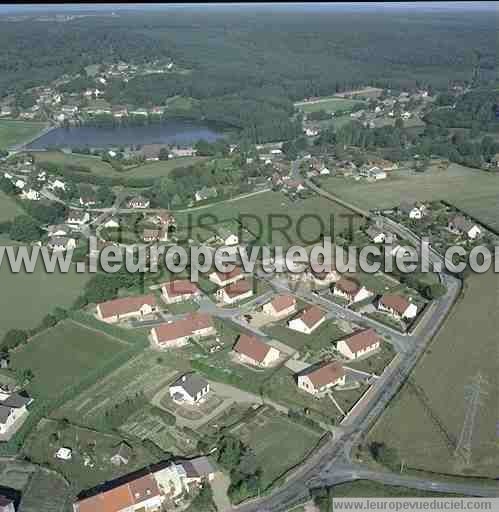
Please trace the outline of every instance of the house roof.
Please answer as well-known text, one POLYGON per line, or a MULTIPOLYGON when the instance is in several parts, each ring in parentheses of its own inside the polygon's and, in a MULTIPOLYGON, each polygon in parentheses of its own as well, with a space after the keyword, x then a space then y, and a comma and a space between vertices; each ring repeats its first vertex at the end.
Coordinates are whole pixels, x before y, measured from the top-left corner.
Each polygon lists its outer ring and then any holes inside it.
POLYGON ((193 283, 186 279, 182 280, 176 280, 161 284, 163 289, 164 288, 169 296, 172 297, 183 295, 193 295, 199 292, 199 289, 196 284, 193 283))
POLYGON ((347 345, 352 352, 355 353, 366 348, 370 347, 380 341, 380 338, 374 329, 371 328, 355 332, 343 340, 347 345))
POLYGON ((187 478, 196 478, 205 477, 212 473, 213 473, 217 470, 206 456, 201 456, 196 458, 179 462, 184 468, 187 478))
POLYGON ((5 424, 11 413, 11 408, 3 405, 0 405, 0 422, 1 424, 5 424))
POLYGON ((287 294, 277 294, 271 302, 273 309, 278 313, 295 305, 296 305, 296 299, 293 295, 287 294))
POLYGON ((0 405, 5 407, 14 408, 20 408, 28 404, 31 400, 31 398, 25 395, 18 393, 11 393, 5 400, 0 401, 0 405))
POLYGON ((462 215, 455 215, 454 217, 450 219, 450 223, 451 223, 459 230, 463 232, 468 232, 475 224, 472 222, 468 220, 462 215))
POLYGON ((302 320, 307 326, 307 327, 311 328, 319 322, 325 315, 324 311, 317 306, 313 305, 304 309, 297 318, 302 320))
POLYGON ((232 270, 227 272, 221 272, 217 271, 216 273, 220 281, 223 282, 238 276, 242 274, 242 270, 240 267, 236 267, 232 270))
POLYGON ((125 459, 129 460, 131 457, 133 453, 132 447, 125 441, 123 441, 116 447, 116 452, 112 455, 115 456, 119 456, 125 459))
POLYGON ((268 353, 272 347, 268 345, 259 338, 255 336, 246 334, 241 334, 234 348, 235 352, 242 354, 260 363, 264 361, 268 353))
POLYGON ((173 383, 170 387, 177 386, 182 387, 190 396, 195 397, 200 392, 208 386, 208 382, 197 374, 195 373, 188 373, 183 375, 173 383))
POLYGON ((416 207, 416 204, 413 202, 406 201, 402 201, 400 204, 398 209, 404 213, 409 213, 412 209, 416 207))
POLYGON ((232 297, 236 297, 244 294, 251 290, 251 284, 249 280, 245 279, 242 279, 232 283, 225 287, 223 289, 228 296, 232 298, 232 297))
POLYGON ((410 304, 410 302, 404 297, 400 295, 386 294, 381 297, 380 302, 386 307, 390 308, 399 313, 402 314, 406 311, 410 304))
POLYGON ((317 367, 309 371, 305 371, 304 374, 308 376, 314 387, 319 388, 334 382, 345 375, 345 371, 343 367, 340 363, 336 361, 332 361, 325 364, 317 368, 317 367))
POLYGON ((370 238, 373 239, 379 235, 383 235, 384 233, 383 231, 374 226, 370 226, 367 230, 367 233, 370 238))
POLYGON ((184 318, 168 323, 164 323, 154 328, 153 328, 160 343, 166 343, 183 337, 192 335, 196 331, 202 329, 213 327, 213 321, 211 316, 205 313, 200 313, 194 312, 184 318))
POLYGON ((70 210, 67 216, 68 219, 83 219, 87 213, 81 210, 70 210))
POLYGON ((353 295, 357 293, 360 289, 360 284, 354 280, 343 277, 335 284, 335 287, 342 291, 342 292, 353 295))
POLYGON ((13 505, 14 502, 10 499, 2 495, 0 495, 0 506, 5 507, 11 505, 13 505))
POLYGON ((152 306, 156 305, 155 297, 152 295, 140 295, 142 296, 126 297, 107 301, 98 305, 103 318, 108 318, 113 316, 126 314, 138 311, 145 304, 152 306))

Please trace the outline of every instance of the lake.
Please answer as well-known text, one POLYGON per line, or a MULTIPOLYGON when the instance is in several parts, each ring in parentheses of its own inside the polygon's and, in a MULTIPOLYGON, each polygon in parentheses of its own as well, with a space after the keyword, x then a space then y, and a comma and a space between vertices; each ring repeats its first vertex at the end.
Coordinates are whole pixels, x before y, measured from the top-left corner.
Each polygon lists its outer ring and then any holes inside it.
POLYGON ((212 142, 224 137, 222 133, 200 123, 185 121, 168 121, 160 124, 137 126, 115 127, 98 127, 88 126, 64 128, 56 128, 27 145, 26 149, 39 150, 51 147, 76 147, 89 146, 95 148, 100 148, 112 146, 120 146, 152 144, 163 144, 190 145, 201 139, 212 142))

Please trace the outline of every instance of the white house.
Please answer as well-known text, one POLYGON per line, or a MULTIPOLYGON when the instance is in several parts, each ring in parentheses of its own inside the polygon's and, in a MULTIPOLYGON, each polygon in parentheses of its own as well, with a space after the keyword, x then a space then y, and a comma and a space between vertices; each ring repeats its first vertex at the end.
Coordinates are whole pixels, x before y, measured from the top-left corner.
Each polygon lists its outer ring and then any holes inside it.
POLYGON ((169 387, 169 394, 174 401, 178 403, 186 403, 191 405, 204 402, 206 400, 206 396, 210 390, 210 385, 206 380, 194 373, 189 373, 183 375, 169 387))
POLYGON ((240 362, 251 365, 265 368, 273 365, 279 360, 280 354, 279 350, 269 345, 262 340, 255 336, 246 334, 241 334, 233 349, 240 362))
POLYGON ((22 190, 26 185, 25 181, 18 179, 14 184, 16 187, 22 190))
POLYGON ((306 128, 304 131, 305 135, 311 137, 317 136, 319 134, 319 130, 318 129, 310 128, 306 128))
POLYGON ((83 196, 79 198, 79 202, 81 206, 86 206, 84 207, 92 206, 96 204, 96 198, 93 196, 83 196))
POLYGON ((103 227, 108 228, 119 228, 120 226, 120 224, 118 220, 112 217, 111 217, 102 224, 103 227))
POLYGON ((53 182, 48 185, 48 188, 51 190, 59 189, 64 191, 66 186, 64 182, 58 179, 55 179, 53 182))
POLYGON ((374 294, 363 286, 362 286, 357 282, 348 278, 342 277, 339 281, 335 283, 333 290, 333 295, 340 297, 344 299, 349 303, 354 303, 362 301, 372 296, 374 294))
POLYGON ((368 235, 371 241, 377 244, 386 242, 385 241, 386 237, 385 233, 374 226, 370 226, 367 231, 367 235, 368 235))
POLYGON ((157 310, 156 301, 154 295, 140 295, 142 296, 126 297, 120 298, 108 301, 98 304, 96 310, 98 319, 108 323, 114 323, 128 319, 140 319, 151 314, 157 310))
POLYGON ((451 232, 461 234, 465 234, 469 239, 473 240, 479 237, 482 232, 479 226, 468 220, 462 215, 456 215, 450 219, 448 224, 448 228, 451 232))
POLYGON ((283 319, 295 313, 297 304, 296 298, 292 295, 288 294, 278 294, 268 303, 264 304, 263 308, 263 312, 271 317, 275 320, 283 319))
POLYGON ((66 223, 70 225, 80 226, 85 224, 90 220, 90 216, 88 212, 86 212, 79 210, 70 210, 66 219, 66 223))
POLYGON ((21 199, 29 200, 34 201, 39 201, 41 197, 40 192, 36 190, 30 188, 28 191, 24 190, 23 191, 21 195, 21 199))
POLYGON ((297 380, 298 388, 313 395, 321 396, 327 393, 332 388, 336 386, 341 386, 345 384, 346 373, 342 365, 336 361, 332 361, 318 366, 315 365, 306 369, 303 373, 299 374, 297 380))
POLYGON ((28 416, 28 412, 27 408, 33 400, 28 397, 18 393, 7 393, 3 391, 0 391, 0 434, 7 434, 14 424, 24 416, 28 416))
POLYGON ((163 300, 168 304, 177 303, 194 299, 200 296, 201 292, 196 284, 195 284, 185 279, 183 280, 176 280, 165 283, 161 287, 163 300))
POLYGON ((306 334, 311 334, 315 330, 325 321, 326 317, 325 313, 317 306, 310 306, 301 311, 299 315, 288 322, 288 327, 293 330, 306 334))
POLYGON ((72 459, 72 448, 62 447, 60 448, 59 448, 55 455, 55 458, 66 461, 72 459))
POLYGON ((47 245, 48 248, 55 252, 60 251, 65 251, 74 249, 76 246, 76 240, 73 238, 61 236, 56 236, 50 238, 47 245))
POLYGON ((415 203, 402 202, 398 208, 401 213, 407 216, 411 219, 419 220, 423 218, 424 213, 424 209, 421 208, 414 204, 415 203))
POLYGON ((224 304, 233 304, 251 297, 253 294, 253 290, 250 282, 246 279, 242 279, 232 283, 225 287, 217 290, 216 295, 217 299, 224 304))
POLYGON ((320 171, 320 175, 330 175, 330 170, 326 167, 322 167, 320 171))
POLYGON ((380 346, 381 342, 381 338, 379 337, 374 329, 371 328, 355 332, 349 336, 337 342, 337 350, 345 357, 350 360, 358 359, 377 350, 380 346))
POLYGON ((403 296, 391 294, 385 294, 378 300, 378 310, 388 313, 398 319, 412 319, 416 317, 418 312, 418 309, 416 305, 412 303, 403 296))
POLYGON ((229 230, 225 228, 222 227, 217 230, 217 238, 223 246, 233 246, 238 244, 239 240, 238 236, 229 230))
POLYGON ((150 204, 150 200, 140 197, 141 196, 137 196, 130 199, 127 204, 128 208, 137 209, 144 209, 149 208, 150 204))
POLYGON ((220 287, 224 287, 229 285, 239 280, 244 279, 245 276, 242 271, 241 267, 236 267, 232 270, 227 272, 222 272, 216 271, 209 274, 208 279, 215 284, 220 287))
POLYGON ((377 181, 380 180, 384 179, 388 176, 387 175, 385 171, 376 166, 368 168, 361 168, 359 171, 359 175, 366 178, 377 181))

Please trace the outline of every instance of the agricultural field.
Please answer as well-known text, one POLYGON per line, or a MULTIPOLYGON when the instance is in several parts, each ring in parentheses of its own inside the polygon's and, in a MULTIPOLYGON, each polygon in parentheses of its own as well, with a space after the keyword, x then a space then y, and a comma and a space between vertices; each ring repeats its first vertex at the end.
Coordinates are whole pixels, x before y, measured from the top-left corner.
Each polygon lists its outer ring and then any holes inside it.
POLYGON ((132 457, 127 465, 116 466, 111 463, 110 459, 116 452, 117 448, 124 438, 119 435, 103 433, 52 420, 42 420, 28 438, 23 448, 23 453, 30 458, 33 462, 47 466, 51 469, 60 473, 69 481, 77 493, 111 479, 116 478, 157 461, 151 453, 138 442, 127 441, 132 448, 132 457), (73 451, 71 460, 67 461, 58 460, 54 456, 60 447, 67 447, 73 451), (85 458, 88 462, 85 467, 85 458))
POLYGON ((262 469, 262 487, 266 488, 287 471, 301 462, 316 445, 321 437, 319 433, 306 427, 291 421, 286 417, 274 411, 267 410, 255 415, 252 419, 235 427, 230 433, 237 436, 252 449, 256 457, 257 463, 262 469))
POLYGON ((102 333, 68 320, 62 322, 55 327, 42 332, 34 337, 25 345, 11 353, 12 369, 21 371, 29 369, 33 372, 34 378, 30 385, 30 390, 34 396, 51 399, 61 393, 69 386, 76 384, 87 375, 112 359, 123 351, 130 348, 130 345, 102 333))
POLYGON ((423 390, 433 414, 437 415, 453 442, 446 442, 447 438, 432 420, 429 412, 413 389, 406 385, 388 408, 369 434, 369 441, 380 441, 397 448, 407 467, 431 471, 457 474, 496 477, 499 458, 499 444, 497 436, 499 377, 497 354, 497 332, 499 323, 497 319, 499 276, 491 272, 469 276, 466 283, 464 295, 457 303, 442 329, 430 346, 413 373, 413 382, 423 390), (471 466, 465 466, 460 458, 454 455, 454 443, 459 439, 467 413, 471 410, 466 397, 467 387, 481 377, 483 381, 479 388, 482 392, 481 403, 475 418, 472 440, 471 466))
POLYGON ((344 111, 349 110, 358 105, 362 105, 364 103, 359 100, 344 99, 336 97, 325 97, 318 100, 307 102, 301 102, 295 103, 295 107, 304 112, 307 113, 323 110, 332 113, 339 111, 344 111))
POLYGON ((390 208, 396 206, 403 200, 409 201, 424 200, 430 201, 437 200, 446 200, 467 213, 492 226, 499 228, 499 205, 495 192, 499 184, 499 174, 464 167, 457 164, 451 164, 445 171, 431 166, 425 173, 398 171, 392 171, 389 175, 387 180, 382 180, 376 183, 368 183, 364 181, 357 182, 352 179, 339 178, 333 177, 324 182, 324 189, 351 203, 366 209, 381 208, 390 208))
POLYGON ((64 274, 58 271, 53 273, 47 273, 43 267, 43 263, 40 259, 33 273, 20 272, 16 274, 11 272, 10 267, 4 262, 0 269, 0 281, 2 285, 2 291, 0 295, 0 340, 7 330, 14 328, 28 329, 37 326, 45 315, 53 311, 55 307, 69 307, 80 294, 91 274, 77 273, 73 265, 71 272, 64 274))
POLYGON ((188 157, 176 158, 171 160, 147 162, 139 166, 127 169, 119 174, 128 177, 143 178, 166 177, 173 169, 187 167, 205 161, 207 157, 194 157, 188 157))
MULTIPOLYGON (((219 225, 239 220, 250 234, 250 239, 262 245, 289 247, 301 241, 306 245, 318 240, 322 232, 327 236, 332 231, 339 233, 348 226, 348 220, 340 215, 352 215, 349 210, 336 205, 327 199, 319 196, 310 197, 306 199, 293 201, 280 192, 268 191, 235 201, 227 201, 204 208, 193 209, 189 212, 176 214, 179 238, 197 240, 198 235, 202 241, 207 238, 208 226, 213 230, 219 225), (278 230, 285 227, 289 218, 290 227, 283 233, 278 230), (334 221, 330 222, 333 216, 334 221)), ((242 242, 249 242, 248 238, 243 237, 242 242)))
POLYGON ((33 138, 47 126, 47 124, 42 122, 5 120, 0 120, 0 149, 5 149, 11 146, 26 142, 33 138))
POLYGON ((22 215, 24 212, 20 205, 13 199, 1 191, 0 192, 0 222, 3 222, 11 220, 18 215, 22 215))
POLYGON ((67 418, 80 424, 99 429, 103 425, 105 412, 112 406, 139 392, 143 392, 148 400, 150 399, 169 382, 178 371, 188 371, 189 363, 186 357, 179 352, 170 352, 166 355, 147 350, 139 354, 122 366, 108 375, 62 406, 54 415, 59 418, 67 418))

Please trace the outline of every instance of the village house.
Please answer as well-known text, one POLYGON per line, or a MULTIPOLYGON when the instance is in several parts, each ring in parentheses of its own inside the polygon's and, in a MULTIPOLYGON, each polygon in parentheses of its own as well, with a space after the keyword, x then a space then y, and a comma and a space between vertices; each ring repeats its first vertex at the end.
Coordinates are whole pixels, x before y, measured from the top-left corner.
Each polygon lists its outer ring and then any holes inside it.
POLYGON ((58 179, 56 179, 50 183, 49 184, 47 188, 51 190, 54 190, 59 189, 64 191, 66 186, 64 182, 58 179))
POLYGON ((376 181, 381 180, 386 178, 387 176, 386 172, 382 170, 378 167, 374 166, 375 167, 362 167, 359 171, 359 175, 362 177, 372 180, 376 181))
POLYGON ((275 320, 279 320, 287 317, 296 312, 297 303, 296 299, 293 295, 287 294, 278 294, 268 303, 264 304, 263 308, 263 312, 267 315, 271 317, 275 320))
POLYGON ((361 286, 358 282, 348 278, 342 277, 339 281, 335 283, 333 290, 333 295, 340 297, 344 299, 350 304, 362 301, 372 296, 374 294, 368 290, 363 286, 361 286))
POLYGON ((207 314, 203 313, 194 312, 181 319, 168 322, 160 325, 151 329, 151 337, 156 347, 163 349, 164 348, 181 347, 189 343, 191 339, 197 340, 216 335, 216 329, 211 316, 207 314))
POLYGON ((181 280, 176 280, 165 283, 161 285, 162 295, 163 300, 168 304, 177 303, 194 299, 200 296, 201 292, 197 286, 197 285, 185 279, 181 280))
POLYGON ((114 323, 129 319, 140 319, 157 311, 156 301, 154 295, 140 295, 142 296, 127 297, 115 299, 98 304, 96 310, 97 314, 97 318, 107 323, 114 323))
POLYGON ((206 400, 206 396, 210 390, 210 384, 204 379, 195 373, 191 372, 183 375, 172 384, 169 388, 169 394, 174 401, 178 403, 186 403, 190 405, 202 403, 206 400))
POLYGON ((465 234, 469 239, 474 240, 480 236, 482 232, 479 226, 468 220, 462 215, 455 215, 450 219, 448 224, 448 228, 452 233, 461 234, 465 234))
POLYGON ((47 229, 49 238, 50 237, 57 236, 66 236, 71 232, 71 228, 70 227, 65 225, 66 224, 61 224, 59 225, 49 225, 47 229))
POLYGON ((65 105, 61 107, 61 112, 64 114, 68 114, 72 115, 77 113, 79 110, 78 106, 74 105, 65 105))
POLYGON ((111 217, 104 222, 103 222, 102 226, 106 228, 118 228, 120 227, 120 223, 117 218, 111 217))
POLYGON ((49 239, 47 246, 50 249, 55 252, 60 251, 65 251, 74 249, 76 246, 76 241, 74 238, 62 236, 54 236, 49 239))
POLYGON ((142 238, 144 242, 148 243, 160 241, 168 241, 168 230, 163 228, 158 229, 144 228, 142 238))
POLYGON ((326 264, 317 262, 313 262, 311 266, 311 275, 314 283, 320 286, 330 285, 340 279, 340 275, 337 271, 335 265, 332 263, 326 264))
POLYGON ((407 319, 411 320, 417 316, 418 310, 417 306, 404 297, 399 295, 389 294, 385 294, 378 300, 378 310, 388 313, 396 319, 407 319))
POLYGON ((336 386, 341 386, 345 385, 346 372, 340 362, 334 361, 324 363, 307 368, 304 372, 300 373, 297 380, 298 388, 313 395, 321 396, 327 393, 332 388, 336 386))
POLYGON ((221 227, 217 229, 217 238, 220 243, 224 246, 233 246, 239 244, 239 237, 227 228, 221 227))
POLYGON ((306 128, 304 131, 305 135, 309 137, 314 137, 318 135, 319 134, 319 130, 315 128, 306 128))
POLYGON ((137 209, 142 209, 149 208, 150 202, 149 200, 144 198, 140 196, 136 196, 127 201, 127 206, 128 208, 137 209))
POLYGON ((245 276, 241 268, 242 267, 234 267, 232 271, 224 272, 214 271, 208 275, 208 279, 215 284, 220 287, 224 287, 229 285, 239 280, 244 279, 245 276))
POLYGON ((170 151, 169 158, 180 157, 191 157, 196 155, 197 151, 197 150, 192 147, 173 147, 170 151))
POLYGON ((424 208, 419 207, 414 203, 405 202, 401 202, 401 203, 398 209, 400 213, 406 216, 410 219, 421 220, 424 214, 424 208))
POLYGON ((133 456, 133 452, 132 448, 126 441, 122 441, 116 448, 114 454, 110 458, 111 463, 116 466, 127 465, 133 456))
POLYGON ((204 481, 214 481, 216 470, 210 460, 205 456, 201 456, 193 459, 180 461, 181 464, 185 472, 185 478, 187 485, 192 484, 200 484, 204 481))
POLYGON ((23 190, 26 185, 25 181, 21 179, 17 179, 14 184, 17 189, 23 190))
POLYGON ((255 336, 246 334, 241 334, 233 348, 234 352, 241 363, 264 368, 270 367, 278 361, 280 356, 280 351, 277 349, 269 345, 259 338, 255 336))
POLYGON ((298 316, 288 321, 288 327, 293 330, 306 334, 310 334, 320 326, 325 321, 326 317, 325 312, 315 305, 314 306, 310 306, 302 310, 298 316))
POLYGON ((232 283, 225 287, 217 290, 216 295, 217 299, 223 304, 233 304, 251 297, 253 296, 253 289, 250 281, 246 279, 242 279, 232 283))
POLYGON ((83 225, 89 221, 90 217, 89 213, 79 210, 69 210, 65 223, 74 226, 79 226, 83 225))
POLYGON ((197 202, 214 198, 216 198, 218 194, 217 189, 214 187, 203 187, 203 188, 196 192, 194 197, 196 202, 197 202))
POLYGON ((24 190, 23 191, 21 195, 21 199, 36 201, 39 201, 41 197, 40 192, 36 190, 30 188, 28 191, 24 190))
POLYGON ((171 214, 165 211, 166 212, 161 212, 153 215, 148 218, 149 221, 154 224, 158 225, 165 226, 168 228, 171 226, 175 226, 176 225, 176 221, 175 217, 171 214))
POLYGON ((375 243, 377 244, 381 243, 385 243, 386 237, 385 233, 376 227, 374 226, 370 226, 367 230, 367 234, 370 240, 375 243))
POLYGON ((92 206, 96 204, 96 197, 93 195, 88 195, 86 196, 82 196, 79 198, 79 202, 81 206, 83 206, 87 207, 92 206))
POLYGON ((128 110, 126 106, 120 106, 118 105, 113 107, 111 111, 114 118, 120 118, 124 117, 128 115, 128 110))
POLYGON ((15 510, 14 501, 13 501, 7 497, 2 495, 0 495, 0 512, 15 512, 15 510))
POLYGON ((7 434, 14 424, 22 418, 28 415, 28 411, 27 407, 32 403, 33 399, 20 393, 7 393, 3 391, 0 391, 0 435, 4 435, 7 434))
POLYGON ((376 351, 380 347, 381 339, 374 329, 370 328, 364 330, 358 331, 337 342, 337 350, 345 357, 350 360, 354 360, 376 351))

